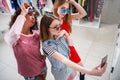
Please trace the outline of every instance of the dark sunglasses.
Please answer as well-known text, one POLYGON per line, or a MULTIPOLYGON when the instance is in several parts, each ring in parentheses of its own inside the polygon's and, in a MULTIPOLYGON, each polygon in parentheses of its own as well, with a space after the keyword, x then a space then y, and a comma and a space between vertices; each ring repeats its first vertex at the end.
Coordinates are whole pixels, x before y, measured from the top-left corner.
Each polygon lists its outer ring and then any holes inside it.
POLYGON ((67 9, 67 10, 64 8, 62 8, 61 11, 61 13, 66 14, 64 13, 69 14, 71 13, 71 10, 67 9))
POLYGON ((48 28, 55 29, 56 31, 60 30, 61 26, 61 24, 57 25, 56 26, 52 28, 53 27, 50 27, 48 28))

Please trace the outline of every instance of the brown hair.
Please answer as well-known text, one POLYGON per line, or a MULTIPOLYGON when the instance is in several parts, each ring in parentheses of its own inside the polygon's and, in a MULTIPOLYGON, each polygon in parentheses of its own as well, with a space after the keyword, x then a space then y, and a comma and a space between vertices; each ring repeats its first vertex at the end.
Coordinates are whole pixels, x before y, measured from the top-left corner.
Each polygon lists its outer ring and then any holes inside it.
POLYGON ((49 30, 48 32, 49 27, 54 19, 60 20, 57 18, 56 18, 51 14, 47 14, 43 15, 43 17, 41 18, 40 27, 40 37, 42 41, 44 41, 48 39, 49 39, 50 35, 49 30))
MULTIPOLYGON (((11 28, 17 18, 20 14, 21 13, 21 9, 19 7, 11 17, 11 20, 9 24, 10 28, 11 28)), ((38 27, 37 16, 39 16, 39 12, 33 7, 35 14, 36 12, 35 20, 35 24, 34 25, 30 27, 30 31, 34 30, 38 30, 38 27)), ((19 25, 18 24, 18 26, 19 26, 19 25)))
MULTIPOLYGON (((58 7, 62 5, 68 1, 64 0, 55 0, 54 6, 53 9, 53 14, 58 17, 59 17, 58 12, 57 14, 58 7)), ((71 34, 72 31, 72 26, 71 28, 72 24, 71 13, 70 14, 66 14, 63 20, 66 21, 67 21, 69 28, 71 34)), ((71 11, 71 6, 73 6, 69 4, 69 8, 71 11)))

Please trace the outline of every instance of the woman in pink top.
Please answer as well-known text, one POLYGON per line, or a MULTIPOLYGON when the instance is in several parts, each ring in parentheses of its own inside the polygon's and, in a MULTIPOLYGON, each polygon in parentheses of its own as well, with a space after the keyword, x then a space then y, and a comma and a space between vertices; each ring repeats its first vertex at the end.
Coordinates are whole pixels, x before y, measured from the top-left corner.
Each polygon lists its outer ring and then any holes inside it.
POLYGON ((46 66, 45 59, 42 54, 41 56, 40 48, 40 44, 38 28, 37 23, 37 17, 38 13, 37 12, 34 8, 29 6, 27 3, 23 3, 21 6, 21 8, 15 12, 16 13, 12 16, 10 24, 10 28, 9 32, 5 35, 5 41, 12 46, 14 53, 18 66, 18 73, 22 75, 25 79, 26 80, 45 80, 46 74, 46 66))

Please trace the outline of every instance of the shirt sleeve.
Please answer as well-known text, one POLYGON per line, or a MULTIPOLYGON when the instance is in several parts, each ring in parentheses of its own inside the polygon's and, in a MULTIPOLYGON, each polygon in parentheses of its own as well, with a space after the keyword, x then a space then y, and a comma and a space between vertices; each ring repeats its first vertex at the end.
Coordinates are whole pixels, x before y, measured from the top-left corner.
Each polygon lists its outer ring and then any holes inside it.
POLYGON ((53 53, 58 52, 51 46, 49 46, 45 45, 47 46, 42 46, 43 51, 44 51, 47 56, 51 56, 53 53))
POLYGON ((6 33, 4 38, 6 42, 10 45, 12 45, 19 39, 20 35, 21 32, 23 27, 24 23, 26 20, 25 16, 21 15, 19 15, 14 23, 11 28, 8 32, 9 33, 6 33))

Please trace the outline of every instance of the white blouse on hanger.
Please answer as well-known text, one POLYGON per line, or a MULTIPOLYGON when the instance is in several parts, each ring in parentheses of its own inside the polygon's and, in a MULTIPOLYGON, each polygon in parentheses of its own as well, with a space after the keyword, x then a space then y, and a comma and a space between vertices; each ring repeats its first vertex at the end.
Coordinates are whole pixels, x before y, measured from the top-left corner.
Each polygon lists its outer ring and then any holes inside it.
POLYGON ((52 12, 53 5, 52 0, 47 0, 44 8, 43 9, 43 10, 48 12, 52 12))

